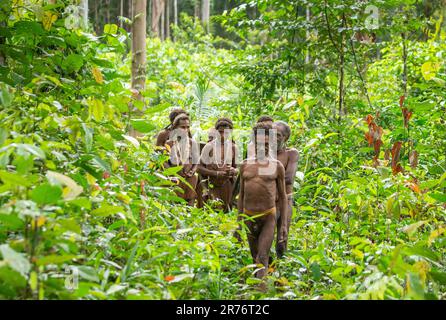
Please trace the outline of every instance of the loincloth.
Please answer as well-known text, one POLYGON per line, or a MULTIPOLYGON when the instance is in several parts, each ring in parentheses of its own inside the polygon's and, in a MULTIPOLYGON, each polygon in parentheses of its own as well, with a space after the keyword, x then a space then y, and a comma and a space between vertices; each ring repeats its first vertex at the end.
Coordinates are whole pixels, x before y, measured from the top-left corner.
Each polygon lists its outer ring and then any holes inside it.
POLYGON ((276 207, 273 207, 269 209, 261 212, 257 212, 246 209, 244 209, 243 213, 249 216, 262 216, 271 215, 269 214, 275 215, 276 213, 276 207))

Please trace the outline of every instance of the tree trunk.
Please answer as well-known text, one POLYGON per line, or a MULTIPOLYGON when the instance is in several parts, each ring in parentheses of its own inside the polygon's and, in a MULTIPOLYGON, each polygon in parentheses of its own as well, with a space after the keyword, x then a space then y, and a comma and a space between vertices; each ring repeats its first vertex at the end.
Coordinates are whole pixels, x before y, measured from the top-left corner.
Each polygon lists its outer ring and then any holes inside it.
POLYGON ((109 24, 111 23, 110 16, 110 0, 106 0, 106 23, 109 24))
POLYGON ((163 2, 162 12, 160 18, 160 36, 161 40, 165 40, 165 2, 163 2))
POLYGON ((170 38, 170 1, 168 0, 166 0, 165 5, 165 36, 167 38, 165 39, 170 38))
MULTIPOLYGON (((124 0, 120 0, 120 17, 123 17, 124 15, 124 0)), ((120 22, 119 24, 120 28, 123 28, 123 23, 122 18, 120 18, 120 22)))
POLYGON ((152 11, 151 28, 153 35, 157 37, 160 37, 160 19, 163 13, 164 5, 164 1, 166 0, 152 0, 152 11))
POLYGON ((81 9, 82 15, 82 27, 84 30, 88 30, 88 19, 89 5, 88 0, 82 0, 81 4, 82 6, 82 11, 81 9))
POLYGON ((174 12, 174 25, 177 26, 178 24, 178 0, 174 0, 173 6, 174 12))
POLYGON ((195 0, 194 7, 194 17, 199 18, 200 18, 200 0, 195 0))
POLYGON ((141 94, 145 87, 146 65, 146 8, 147 0, 133 0, 132 10, 134 14, 132 18, 133 22, 132 27, 132 88, 138 91, 137 96, 137 100, 143 101, 143 97, 141 94))
MULTIPOLYGON (((310 7, 308 5, 306 8, 306 21, 308 26, 310 25, 311 15, 310 7)), ((305 60, 305 64, 308 65, 310 61, 310 56, 308 46, 306 51, 305 60)), ((307 26, 306 35, 307 41, 309 41, 310 36, 310 32, 308 27, 307 26)))
POLYGON ((97 35, 99 32, 99 21, 98 4, 99 0, 95 0, 97 1, 94 1, 94 29, 96 32, 97 35))
POLYGON ((210 0, 202 0, 202 14, 201 18, 204 26, 208 33, 209 33, 210 29, 209 27, 210 13, 210 0))

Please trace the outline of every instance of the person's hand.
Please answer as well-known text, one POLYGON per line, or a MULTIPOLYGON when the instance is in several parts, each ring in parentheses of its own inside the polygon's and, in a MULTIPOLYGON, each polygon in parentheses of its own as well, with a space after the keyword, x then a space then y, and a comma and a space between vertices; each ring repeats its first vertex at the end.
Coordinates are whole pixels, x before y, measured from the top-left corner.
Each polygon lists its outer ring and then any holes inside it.
POLYGON ((191 177, 195 174, 196 170, 196 169, 192 169, 185 173, 185 175, 189 178, 191 177))
POLYGON ((173 147, 175 141, 173 140, 170 140, 166 141, 165 145, 166 143, 169 147, 173 147))
POLYGON ((282 243, 284 244, 288 236, 287 229, 286 231, 286 226, 282 226, 282 227, 279 233, 279 243, 282 244, 282 243))
POLYGON ((233 177, 237 176, 238 172, 238 170, 236 168, 230 167, 229 174, 232 178, 233 177))

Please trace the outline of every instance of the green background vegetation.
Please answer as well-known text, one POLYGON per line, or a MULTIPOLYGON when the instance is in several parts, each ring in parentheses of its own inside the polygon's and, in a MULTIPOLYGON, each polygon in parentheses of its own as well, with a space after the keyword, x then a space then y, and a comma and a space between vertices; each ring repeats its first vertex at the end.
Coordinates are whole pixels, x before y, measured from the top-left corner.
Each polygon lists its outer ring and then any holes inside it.
POLYGON ((232 3, 226 11, 214 5, 211 32, 191 16, 192 3, 184 3, 179 25, 172 28, 173 40, 148 37, 145 104, 134 99, 130 86, 129 28, 97 21, 89 32, 66 28, 63 12, 70 1, 59 1, 54 5, 16 0, 0 3, 0 298, 14 299, 445 299, 446 290, 446 146, 445 97, 446 93, 444 8, 439 1, 368 1, 379 9, 379 28, 372 30, 366 29, 366 5, 356 1, 293 1, 269 0, 232 3), (232 238, 238 213, 222 214, 210 204, 203 209, 190 208, 181 203, 165 179, 177 171, 160 167, 168 156, 154 152, 153 137, 168 123, 167 112, 172 106, 182 106, 190 112, 194 131, 209 129, 218 116, 231 116, 237 129, 249 129, 258 115, 269 114, 290 124, 293 133, 289 145, 298 148, 300 157, 295 183, 295 202, 288 254, 281 260, 275 261, 267 278, 268 292, 257 292, 252 262, 246 241, 242 246, 232 238), (373 159, 375 152, 364 137, 368 130, 365 118, 370 114, 383 132, 378 164, 373 159), (397 141, 403 142, 400 157, 384 156, 397 141), (130 124, 145 135, 136 139, 128 134, 130 124), (403 107, 414 113, 404 126, 403 107), (78 274, 78 286, 71 291, 70 286, 73 274, 78 274), (405 172, 392 173, 397 161, 405 172), (418 164, 408 157, 415 150, 418 154, 418 164), (135 114, 131 105, 142 111, 135 114))

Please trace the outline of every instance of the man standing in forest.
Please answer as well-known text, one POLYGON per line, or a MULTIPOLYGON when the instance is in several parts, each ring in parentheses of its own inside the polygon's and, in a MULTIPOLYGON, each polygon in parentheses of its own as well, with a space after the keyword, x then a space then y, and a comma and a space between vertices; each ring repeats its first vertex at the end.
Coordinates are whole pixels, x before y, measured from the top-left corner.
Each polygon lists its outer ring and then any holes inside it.
POLYGON ((188 113, 184 110, 180 108, 175 108, 170 112, 169 116, 170 124, 166 127, 157 135, 156 146, 163 147, 164 147, 169 138, 170 132, 171 134, 173 122, 177 116, 181 114, 185 114, 188 115, 188 113))
POLYGON ((287 148, 287 143, 291 134, 291 130, 288 124, 282 121, 278 121, 273 124, 273 128, 276 129, 277 149, 277 159, 281 162, 285 169, 285 180, 287 199, 287 206, 285 212, 278 212, 277 230, 276 253, 279 258, 282 257, 287 249, 289 229, 292 215, 293 199, 293 186, 297 168, 297 164, 299 157, 298 151, 294 148, 287 148), (282 219, 287 219, 286 227, 287 227, 286 233, 287 237, 281 242, 278 237, 281 233, 282 219))
MULTIPOLYGON (((282 164, 270 155, 270 147, 269 143, 272 126, 263 122, 259 122, 254 128, 255 157, 244 160, 240 169, 240 190, 238 202, 238 206, 239 214, 243 214, 250 217, 245 222, 248 228, 248 240, 252 257, 255 263, 263 265, 263 268, 257 272, 256 276, 261 279, 267 274, 269 262, 269 255, 273 240, 276 223, 276 205, 281 213, 286 211, 287 201, 285 189, 285 170, 282 164)), ((279 243, 282 243, 287 237, 286 233, 288 229, 286 225, 288 219, 281 219, 280 234, 278 235, 279 243)))
POLYGON ((188 205, 193 206, 197 197, 196 189, 198 180, 196 172, 199 159, 199 146, 192 138, 190 131, 190 120, 188 115, 183 112, 176 116, 172 123, 169 138, 165 144, 170 147, 170 157, 165 167, 179 166, 183 166, 179 174, 187 183, 180 181, 179 184, 183 192, 177 192, 177 195, 187 201, 188 205))
POLYGON ((231 137, 233 126, 232 121, 228 118, 219 118, 215 125, 215 138, 208 143, 202 150, 198 171, 204 179, 208 179, 208 185, 210 198, 214 200, 221 200, 223 203, 223 210, 228 213, 232 208, 232 198, 235 179, 238 173, 236 160, 238 153, 238 149, 231 137))

